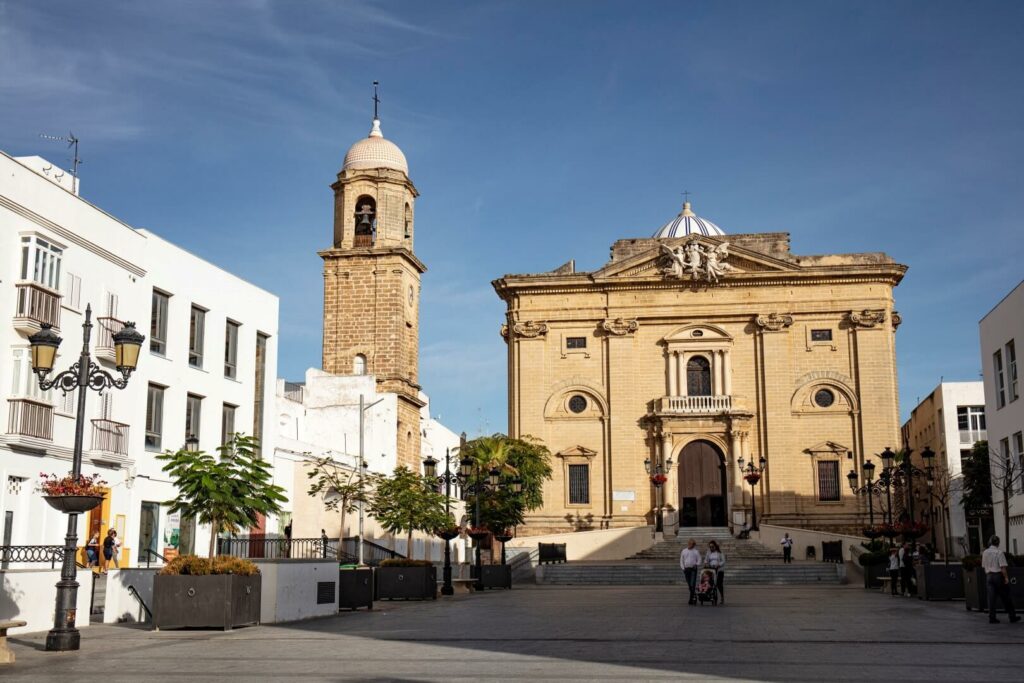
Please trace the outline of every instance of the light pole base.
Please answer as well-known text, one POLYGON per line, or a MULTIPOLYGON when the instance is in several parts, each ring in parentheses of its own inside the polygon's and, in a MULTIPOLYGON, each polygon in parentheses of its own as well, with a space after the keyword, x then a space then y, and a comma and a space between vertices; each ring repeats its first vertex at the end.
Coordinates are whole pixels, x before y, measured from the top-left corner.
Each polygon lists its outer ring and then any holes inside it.
POLYGON ((80 649, 80 632, 76 629, 52 629, 48 632, 45 644, 45 651, 76 651, 80 649))
POLYGON ((443 585, 440 592, 444 596, 450 596, 454 595, 454 586, 443 585))

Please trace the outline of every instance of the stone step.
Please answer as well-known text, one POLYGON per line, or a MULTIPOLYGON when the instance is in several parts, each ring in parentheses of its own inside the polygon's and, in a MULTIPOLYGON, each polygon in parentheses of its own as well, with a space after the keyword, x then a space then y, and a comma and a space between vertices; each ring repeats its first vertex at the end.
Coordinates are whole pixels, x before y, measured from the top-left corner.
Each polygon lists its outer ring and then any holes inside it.
MULTIPOLYGON (((685 583, 684 575, 677 566, 646 564, 570 564, 560 565, 545 565, 541 582, 545 584, 575 585, 614 584, 618 585, 663 584, 668 585, 685 583)), ((726 585, 839 583, 836 565, 823 563, 777 565, 741 564, 731 565, 726 568, 726 585)))

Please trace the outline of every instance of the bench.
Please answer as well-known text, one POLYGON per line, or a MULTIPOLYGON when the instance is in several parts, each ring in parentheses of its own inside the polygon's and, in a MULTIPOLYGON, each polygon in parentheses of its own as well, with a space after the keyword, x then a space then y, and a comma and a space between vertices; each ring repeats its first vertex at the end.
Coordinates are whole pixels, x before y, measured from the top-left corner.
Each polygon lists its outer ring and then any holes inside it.
MULTIPOLYGON (((452 579, 453 591, 455 594, 462 593, 470 593, 473 586, 476 582, 476 579, 454 578, 452 579)), ((443 586, 443 581, 438 581, 438 586, 443 586)))
POLYGON ((7 630, 11 628, 25 627, 28 622, 21 620, 4 620, 0 622, 0 664, 13 664, 15 661, 15 655, 9 648, 7 642, 7 630))
POLYGON ((890 576, 882 576, 877 578, 881 583, 881 590, 883 593, 886 592, 890 582, 892 580, 890 576))

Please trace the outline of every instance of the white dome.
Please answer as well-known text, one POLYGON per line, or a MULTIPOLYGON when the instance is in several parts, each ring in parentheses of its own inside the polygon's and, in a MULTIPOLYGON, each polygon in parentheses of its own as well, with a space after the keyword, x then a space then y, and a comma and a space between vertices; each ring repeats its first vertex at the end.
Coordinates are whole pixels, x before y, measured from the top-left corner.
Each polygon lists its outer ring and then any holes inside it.
POLYGON ((408 166, 405 156, 398 146, 383 137, 380 127, 380 120, 374 119, 372 128, 368 137, 357 142, 349 149, 345 156, 342 170, 359 169, 389 168, 401 171, 408 176, 408 166))
POLYGON ((693 234, 698 234, 706 236, 721 236, 725 234, 719 227, 710 221, 699 217, 692 212, 690 202, 685 202, 682 210, 678 216, 662 227, 654 234, 654 238, 666 238, 681 237, 693 234))

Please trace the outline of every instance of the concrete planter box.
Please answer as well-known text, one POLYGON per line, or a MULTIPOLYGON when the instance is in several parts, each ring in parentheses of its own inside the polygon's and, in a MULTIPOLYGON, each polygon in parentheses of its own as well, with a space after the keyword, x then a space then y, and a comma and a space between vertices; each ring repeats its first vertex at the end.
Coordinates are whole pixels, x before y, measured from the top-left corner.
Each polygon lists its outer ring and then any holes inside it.
MULTIPOLYGON (((965 570, 963 574, 964 590, 967 611, 975 609, 982 611, 988 611, 987 596, 987 584, 985 571, 979 567, 972 570, 965 570)), ((1015 606, 1024 604, 1024 567, 1008 567, 1010 595, 1015 606)), ((997 611, 1005 611, 1001 600, 997 611)))
POLYGON ((186 575, 159 575, 154 576, 153 595, 153 628, 185 628, 190 627, 231 629, 238 626, 259 624, 260 619, 261 595, 261 576, 215 575, 198 576, 186 575))
POLYGON ((482 565, 480 581, 484 589, 494 589, 499 588, 508 589, 512 589, 512 574, 510 565, 482 565))
POLYGON ((340 609, 350 609, 354 610, 363 607, 373 610, 374 588, 374 579, 373 570, 369 568, 363 569, 339 569, 339 601, 338 605, 340 609))
POLYGON ((436 567, 431 566, 427 567, 423 566, 411 567, 385 566, 376 568, 374 576, 375 592, 376 599, 406 599, 423 600, 428 599, 435 600, 437 596, 437 588, 436 567))
POLYGON ((876 589, 882 587, 882 582, 878 579, 888 576, 888 564, 878 564, 874 565, 862 566, 864 577, 864 589, 876 589))
POLYGON ((928 564, 915 567, 918 598, 925 600, 948 600, 963 599, 965 595, 964 591, 963 568, 958 564, 928 564))

